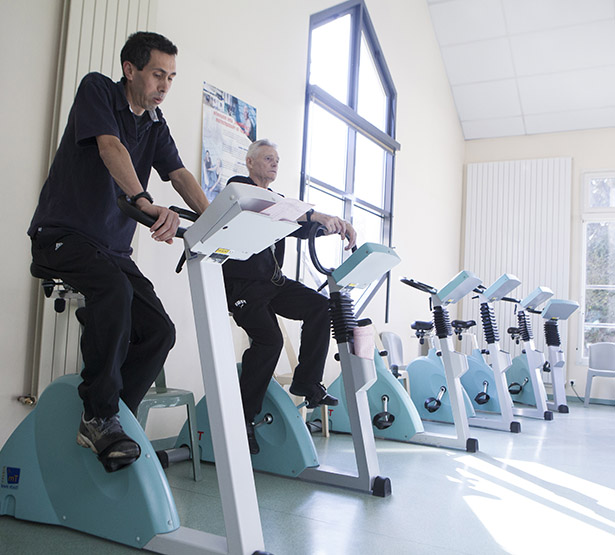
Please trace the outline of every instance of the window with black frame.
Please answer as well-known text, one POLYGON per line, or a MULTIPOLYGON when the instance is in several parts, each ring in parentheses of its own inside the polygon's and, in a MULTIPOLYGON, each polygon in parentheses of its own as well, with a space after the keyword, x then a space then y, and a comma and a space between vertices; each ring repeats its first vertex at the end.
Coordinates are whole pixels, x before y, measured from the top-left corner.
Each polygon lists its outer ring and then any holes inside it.
MULTIPOLYGON (((310 29, 301 192, 302 199, 315 205, 317 211, 341 217, 351 222, 358 234, 358 243, 373 242, 390 245, 393 198, 394 156, 400 146, 395 139, 395 120, 396 92, 365 5, 363 1, 350 1, 311 16, 310 29)), ((338 267, 346 255, 339 237, 319 239, 318 252, 324 267, 338 267)), ((305 246, 301 245, 297 272, 304 281, 312 283, 322 281, 321 277, 310 272, 305 246)), ((386 280, 386 276, 366 290, 353 294, 358 313, 386 280)))

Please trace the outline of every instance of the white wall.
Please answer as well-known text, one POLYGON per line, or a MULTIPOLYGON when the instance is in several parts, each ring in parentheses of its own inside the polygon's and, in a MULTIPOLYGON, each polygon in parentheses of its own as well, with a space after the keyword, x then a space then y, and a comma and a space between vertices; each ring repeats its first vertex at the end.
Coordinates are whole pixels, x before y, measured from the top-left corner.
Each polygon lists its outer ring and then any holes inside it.
POLYGON ((3 261, 0 267, 3 301, 2 317, 0 323, 0 446, 12 430, 30 410, 16 401, 17 397, 30 392, 30 372, 32 363, 33 335, 38 284, 29 274, 30 256, 30 242, 26 232, 48 169, 48 155, 62 8, 62 0, 24 0, 19 2, 0 0, 0 43, 7 62, 4 82, 0 90, 0 104, 2 111, 2 132, 0 136, 4 207, 0 225, 3 261))
MULTIPOLYGON (((466 163, 509 160, 532 159, 565 156, 572 156, 572 191, 570 285, 569 299, 580 301, 582 277, 582 175, 585 171, 615 169, 615 129, 607 128, 595 130, 472 141, 466 141, 466 163)), ((585 385, 587 367, 577 363, 577 351, 579 343, 579 327, 582 323, 579 310, 569 319, 567 355, 568 379, 575 380, 575 389, 583 396, 585 385)), ((615 380, 595 379, 593 384, 592 397, 615 400, 615 380)), ((569 387, 566 394, 573 395, 569 387)))
MULTIPOLYGON (((390 329, 400 332, 407 341, 408 359, 416 350, 416 343, 408 338, 410 321, 428 317, 428 298, 399 283, 399 276, 409 276, 440 286, 459 270, 459 239, 461 227, 462 174, 465 147, 425 0, 367 0, 367 5, 398 93, 397 139, 403 147, 396 160, 394 243, 403 261, 393 272, 390 329)), ((309 15, 339 3, 335 0, 250 1, 179 0, 175 2, 159 1, 157 30, 172 39, 179 47, 178 75, 163 109, 187 168, 200 176, 201 87, 204 80, 254 105, 258 112, 258 134, 280 144, 281 166, 275 187, 287 196, 299 196, 299 187, 309 15)), ((16 71, 11 86, 11 102, 19 101, 19 110, 12 110, 6 123, 2 151, 6 159, 22 161, 8 177, 9 186, 21 192, 14 195, 17 205, 3 227, 24 231, 34 210, 47 165, 46 152, 61 1, 37 2, 41 9, 32 10, 32 0, 18 3, 2 1, 2 22, 13 19, 2 40, 26 39, 46 56, 42 59, 27 51, 14 53, 16 71), (14 141, 15 135, 28 129, 28 141, 14 141), (28 167, 28 179, 20 166, 28 167)), ((13 399, 25 391, 30 370, 35 282, 28 275, 28 241, 22 231, 11 246, 12 267, 2 267, 11 288, 11 322, 3 323, 0 404, 0 445, 27 412, 13 399)), ((178 329, 178 341, 167 363, 168 384, 194 390, 198 399, 202 394, 187 276, 173 273, 182 245, 158 245, 142 232, 138 238, 138 261, 144 273, 150 277, 178 329)), ((184 416, 179 412, 169 419, 153 414, 148 429, 157 437, 173 434, 184 416)), ((151 189, 158 203, 178 203, 178 198, 169 186, 153 179, 151 189)), ((287 273, 294 275, 294 249, 288 248, 287 273)), ((381 308, 366 312, 383 329, 381 308)), ((329 382, 336 372, 334 362, 326 375, 329 382)))

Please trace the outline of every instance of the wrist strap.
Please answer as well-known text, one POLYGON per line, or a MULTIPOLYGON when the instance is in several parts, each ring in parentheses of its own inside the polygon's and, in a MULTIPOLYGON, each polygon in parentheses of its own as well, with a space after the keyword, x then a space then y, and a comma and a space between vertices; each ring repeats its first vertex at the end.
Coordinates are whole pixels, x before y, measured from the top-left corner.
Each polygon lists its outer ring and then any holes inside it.
POLYGON ((138 199, 143 198, 147 200, 152 204, 154 204, 154 201, 151 195, 146 191, 143 191, 131 197, 130 198, 130 203, 134 205, 138 199))
POLYGON ((311 219, 314 212, 314 209, 311 209, 306 212, 306 216, 307 222, 311 222, 312 221, 311 219))

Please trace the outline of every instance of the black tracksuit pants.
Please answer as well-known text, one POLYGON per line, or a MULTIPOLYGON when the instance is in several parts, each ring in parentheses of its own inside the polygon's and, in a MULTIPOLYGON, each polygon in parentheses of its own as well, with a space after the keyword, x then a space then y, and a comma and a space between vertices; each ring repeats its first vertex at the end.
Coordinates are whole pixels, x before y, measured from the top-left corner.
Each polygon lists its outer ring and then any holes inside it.
POLYGON ((38 230, 32 240, 33 274, 41 273, 62 279, 85 296, 85 324, 81 341, 81 347, 84 363, 79 393, 84 403, 85 414, 93 416, 106 417, 118 413, 120 397, 134 414, 142 399, 161 370, 168 354, 175 341, 175 328, 154 291, 152 283, 141 273, 132 259, 113 256, 103 252, 85 237, 54 229, 38 230))
POLYGON ((278 286, 268 281, 254 281, 226 278, 226 286, 228 306, 237 324, 246 331, 251 340, 251 346, 243 353, 240 386, 244 410, 246 419, 252 420, 261 410, 266 391, 275 369, 283 346, 283 337, 276 318, 276 314, 289 319, 302 321, 300 349, 298 359, 299 363, 294 372, 294 383, 307 386, 321 382, 330 340, 330 324, 327 298, 298 282, 287 278, 282 286, 278 286))

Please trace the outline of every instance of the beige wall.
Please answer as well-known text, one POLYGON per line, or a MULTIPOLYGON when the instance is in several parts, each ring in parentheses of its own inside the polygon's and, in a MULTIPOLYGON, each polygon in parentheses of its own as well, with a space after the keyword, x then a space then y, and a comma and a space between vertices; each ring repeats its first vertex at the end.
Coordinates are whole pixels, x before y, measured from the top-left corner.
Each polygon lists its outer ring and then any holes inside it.
POLYGON ((62 0, 37 1, 27 0, 19 2, 0 0, 0 40, 7 63, 4 82, 0 90, 0 104, 2 112, 2 132, 0 136, 4 207, 0 225, 3 261, 0 267, 3 300, 2 317, 0 323, 0 446, 14 427, 25 417, 29 410, 16 401, 17 397, 29 391, 35 312, 38 284, 29 275, 30 255, 28 238, 25 233, 37 201, 39 190, 47 172, 52 109, 58 53, 62 5, 62 0))
MULTIPOLYGON (((466 163, 568 156, 572 158, 572 209, 571 236, 570 299, 580 301, 582 274, 582 173, 589 171, 615 169, 615 128, 497 139, 466 141, 466 163)), ((583 397, 585 385, 587 366, 579 360, 578 349, 582 319, 581 312, 577 311, 569 320, 567 358, 568 378, 575 381, 575 388, 583 397)), ((615 400, 615 380, 596 378, 593 385, 592 397, 615 400)), ((573 395, 569 387, 566 394, 573 395)))

